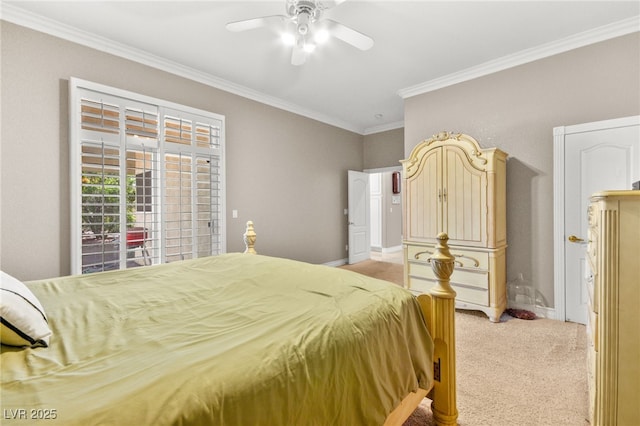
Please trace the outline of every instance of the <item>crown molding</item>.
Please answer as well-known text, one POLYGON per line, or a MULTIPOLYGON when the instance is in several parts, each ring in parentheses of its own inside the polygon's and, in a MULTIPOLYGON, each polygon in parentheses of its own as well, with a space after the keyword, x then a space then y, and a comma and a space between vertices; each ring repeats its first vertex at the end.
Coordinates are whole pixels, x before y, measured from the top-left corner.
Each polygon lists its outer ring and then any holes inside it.
POLYGON ((377 126, 366 128, 362 134, 364 135, 368 135, 396 129, 404 127, 404 121, 398 121, 396 122, 388 123, 377 126))
POLYGON ((504 70, 585 46, 617 37, 640 31, 640 15, 632 17, 552 42, 528 49, 457 72, 419 84, 400 90, 396 93, 404 99, 422 94, 504 70))
POLYGON ((296 104, 266 94, 195 69, 183 65, 146 52, 85 31, 80 30, 54 20, 32 13, 14 5, 2 3, 0 10, 0 19, 88 47, 164 71, 264 104, 359 134, 363 134, 364 129, 347 122, 302 107, 296 104))

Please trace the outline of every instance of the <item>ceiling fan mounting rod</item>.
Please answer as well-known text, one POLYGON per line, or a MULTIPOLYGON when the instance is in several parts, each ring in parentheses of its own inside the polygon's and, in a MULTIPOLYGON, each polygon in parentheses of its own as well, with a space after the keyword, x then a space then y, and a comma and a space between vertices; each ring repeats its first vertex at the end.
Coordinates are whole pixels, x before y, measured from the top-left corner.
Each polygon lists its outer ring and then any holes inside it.
POLYGON ((310 22, 314 22, 320 18, 321 11, 318 7, 316 1, 310 0, 288 0, 287 5, 287 15, 295 19, 300 17, 300 15, 306 15, 310 22))

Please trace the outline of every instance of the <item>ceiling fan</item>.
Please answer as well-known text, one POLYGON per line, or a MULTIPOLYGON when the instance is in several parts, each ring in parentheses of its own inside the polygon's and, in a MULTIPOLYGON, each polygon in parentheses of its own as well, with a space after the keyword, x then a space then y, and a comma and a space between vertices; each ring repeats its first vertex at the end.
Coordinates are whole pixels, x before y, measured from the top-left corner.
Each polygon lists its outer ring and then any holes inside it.
POLYGON ((327 18, 321 18, 322 12, 342 3, 347 0, 322 1, 314 0, 286 0, 286 15, 273 15, 227 23, 226 28, 231 31, 243 31, 263 27, 269 27, 281 32, 281 36, 284 43, 293 47, 291 61, 292 65, 301 65, 306 61, 307 57, 317 46, 332 37, 339 39, 361 50, 368 50, 373 46, 374 42, 372 38, 340 23, 327 18))

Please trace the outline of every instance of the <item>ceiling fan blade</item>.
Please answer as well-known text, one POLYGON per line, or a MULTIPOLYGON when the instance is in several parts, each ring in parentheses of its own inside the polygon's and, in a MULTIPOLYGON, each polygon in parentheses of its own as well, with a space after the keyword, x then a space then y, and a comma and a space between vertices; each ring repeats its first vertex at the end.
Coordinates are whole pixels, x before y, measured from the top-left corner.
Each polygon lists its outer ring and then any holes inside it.
POLYGON ((321 22, 326 25, 327 30, 331 33, 331 35, 363 51, 371 48, 375 44, 372 38, 364 34, 346 26, 330 19, 325 19, 321 22))
POLYGON ((307 53, 299 43, 297 43, 293 46, 292 53, 291 61, 292 65, 300 66, 301 65, 305 63, 307 57, 307 53))
POLYGON ((285 16, 281 15, 271 15, 273 16, 268 16, 232 22, 226 24, 226 28, 231 31, 238 32, 257 28, 277 25, 282 23, 289 18, 285 16))

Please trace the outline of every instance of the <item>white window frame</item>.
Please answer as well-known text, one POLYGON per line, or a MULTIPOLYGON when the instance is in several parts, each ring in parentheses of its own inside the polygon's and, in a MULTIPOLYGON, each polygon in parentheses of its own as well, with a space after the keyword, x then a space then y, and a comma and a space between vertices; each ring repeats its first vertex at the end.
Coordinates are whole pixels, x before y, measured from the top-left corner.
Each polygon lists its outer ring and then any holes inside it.
MULTIPOLYGON (((158 170, 160 198, 159 225, 160 263, 165 261, 165 249, 164 210, 165 178, 164 163, 165 153, 174 153, 170 146, 164 146, 164 116, 178 114, 185 116, 208 119, 220 122, 219 146, 212 150, 203 150, 196 147, 182 149, 189 150, 194 159, 205 151, 208 156, 213 152, 220 159, 218 169, 220 178, 219 195, 219 245, 218 253, 226 253, 226 197, 225 142, 225 116, 211 112, 111 87, 97 83, 71 77, 69 81, 69 112, 70 177, 71 227, 71 274, 82 274, 82 183, 81 104, 82 95, 88 91, 105 94, 106 99, 110 96, 132 100, 131 104, 140 103, 156 106, 158 111, 158 127, 157 150, 159 170, 158 170)), ((120 249, 121 269, 126 262, 126 250, 120 249)), ((135 148, 129 139, 126 146, 121 146, 120 149, 135 148)), ((121 224, 121 231, 126 232, 126 223, 121 224)), ((194 242, 194 258, 198 255, 194 242)), ((125 134, 121 139, 127 139, 125 134)), ((193 130, 195 134, 195 121, 193 130)))

